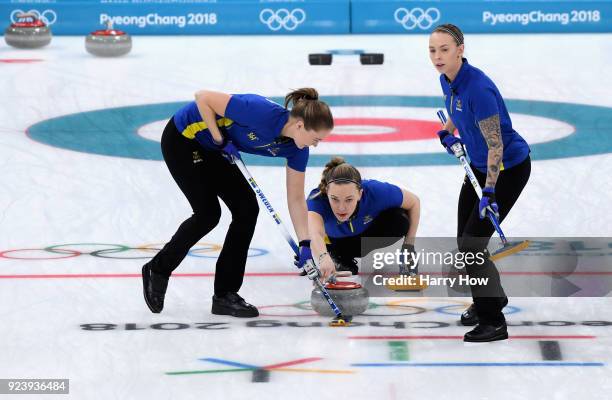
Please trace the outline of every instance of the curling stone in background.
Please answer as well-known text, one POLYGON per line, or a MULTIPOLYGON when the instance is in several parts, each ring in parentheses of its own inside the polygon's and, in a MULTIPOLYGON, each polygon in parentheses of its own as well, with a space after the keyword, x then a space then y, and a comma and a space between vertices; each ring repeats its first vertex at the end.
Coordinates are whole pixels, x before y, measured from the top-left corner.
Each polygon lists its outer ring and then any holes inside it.
MULTIPOLYGON (((369 295, 367 289, 363 288, 359 283, 344 281, 337 281, 334 283, 327 283, 325 286, 331 297, 344 315, 359 315, 367 310, 369 302, 369 295)), ((319 289, 315 287, 311 294, 311 305, 314 311, 323 316, 335 316, 335 315, 319 289)))
POLYGON ((14 47, 19 48, 30 49, 42 47, 47 45, 51 42, 52 36, 50 28, 33 13, 16 14, 17 22, 11 24, 5 31, 4 37, 7 44, 14 47))
POLYGON ((333 56, 329 53, 314 53, 308 55, 308 60, 310 65, 331 65, 333 56))
POLYGON ((382 53, 364 53, 360 54, 360 63, 363 65, 380 65, 384 63, 384 54, 382 53))
POLYGON ((130 35, 120 30, 113 29, 112 23, 108 21, 106 29, 98 30, 91 33, 86 37, 85 42, 86 50, 91 54, 102 57, 115 57, 122 56, 130 52, 132 47, 132 40, 130 35))
POLYGON ((361 50, 333 50, 334 53, 313 53, 308 55, 308 61, 310 65, 331 65, 334 59, 334 54, 340 56, 350 56, 359 55, 359 60, 361 65, 382 65, 384 62, 384 53, 366 53, 361 50))

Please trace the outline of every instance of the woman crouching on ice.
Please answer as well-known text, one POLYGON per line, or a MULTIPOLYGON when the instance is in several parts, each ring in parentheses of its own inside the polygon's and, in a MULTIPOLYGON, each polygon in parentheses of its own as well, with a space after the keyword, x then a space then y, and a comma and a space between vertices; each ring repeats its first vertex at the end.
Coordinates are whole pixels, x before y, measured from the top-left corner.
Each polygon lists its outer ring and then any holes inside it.
MULTIPOLYGON (((311 244, 312 256, 319 268, 324 281, 337 271, 349 271, 355 276, 358 272, 356 258, 363 257, 375 249, 368 245, 362 247, 361 239, 369 237, 388 238, 388 243, 383 244, 384 239, 376 242, 376 247, 386 247, 404 238, 402 249, 414 254, 414 241, 419 222, 420 212, 419 198, 414 194, 393 184, 374 180, 362 180, 359 171, 340 157, 335 157, 325 166, 319 186, 311 192, 307 200, 308 210, 308 222, 311 244)), ((411 271, 402 270, 403 273, 416 273, 415 269, 411 271)))

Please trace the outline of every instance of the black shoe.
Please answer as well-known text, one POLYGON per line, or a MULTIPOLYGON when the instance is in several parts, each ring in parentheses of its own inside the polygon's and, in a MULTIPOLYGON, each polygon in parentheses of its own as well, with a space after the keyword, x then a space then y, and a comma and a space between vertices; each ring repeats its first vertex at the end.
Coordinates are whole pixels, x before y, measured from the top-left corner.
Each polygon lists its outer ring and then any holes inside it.
MULTIPOLYGON (((461 315, 461 324, 465 326, 473 326, 478 324, 479 320, 474 303, 472 303, 461 315)), ((508 303, 508 299, 509 298, 505 297, 502 303, 502 310, 508 303)))
POLYGON ((163 309, 165 295, 168 283, 168 278, 152 271, 149 262, 142 267, 143 287, 143 292, 145 301, 147 305, 153 313, 160 313, 163 309))
POLYGON ((478 325, 472 330, 468 332, 464 335, 464 342, 488 342, 508 339, 507 326, 505 322, 503 324, 498 326, 488 325, 478 325))
POLYGON ((259 313, 256 307, 248 303, 240 296, 236 293, 230 292, 222 296, 213 295, 212 308, 212 313, 219 315, 229 315, 241 318, 250 318, 259 316, 259 313))

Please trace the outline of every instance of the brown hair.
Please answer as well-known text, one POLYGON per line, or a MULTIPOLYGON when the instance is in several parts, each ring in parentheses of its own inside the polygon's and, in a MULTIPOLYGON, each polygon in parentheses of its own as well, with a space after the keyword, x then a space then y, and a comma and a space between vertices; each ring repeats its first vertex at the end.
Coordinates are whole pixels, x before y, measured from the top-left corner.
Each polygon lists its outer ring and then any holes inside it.
POLYGON ((464 43, 464 36, 461 30, 456 26, 452 24, 443 24, 436 27, 432 32, 440 32, 445 33, 450 35, 458 46, 464 43))
POLYGON ((327 163, 323 172, 321 181, 318 187, 320 194, 327 195, 327 186, 333 182, 339 184, 355 183, 361 189, 361 176, 359 172, 355 167, 348 163, 341 157, 335 156, 327 163))
POLYGON ((285 108, 288 108, 289 104, 292 103, 292 107, 290 115, 297 118, 301 118, 304 122, 304 126, 306 130, 313 130, 317 131, 325 129, 333 130, 334 124, 333 117, 329 107, 325 102, 319 100, 319 96, 317 90, 313 88, 301 88, 288 93, 285 97, 285 108))

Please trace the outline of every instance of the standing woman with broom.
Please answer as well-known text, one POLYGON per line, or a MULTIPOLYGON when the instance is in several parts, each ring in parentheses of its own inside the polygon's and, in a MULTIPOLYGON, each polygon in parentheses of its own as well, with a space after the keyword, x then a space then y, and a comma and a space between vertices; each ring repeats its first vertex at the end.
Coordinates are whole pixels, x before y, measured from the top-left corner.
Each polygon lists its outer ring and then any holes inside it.
POLYGON ((465 334, 464 342, 485 342, 508 339, 507 326, 502 310, 508 302, 501 284, 499 274, 493 262, 488 258, 487 245, 494 231, 494 227, 485 217, 487 212, 492 212, 500 222, 507 216, 528 181, 531 169, 530 150, 525 140, 514 130, 502 96, 492 80, 481 71, 468 63, 464 56, 464 36, 459 28, 451 24, 444 24, 435 28, 429 39, 429 54, 432 62, 439 73, 445 104, 449 119, 438 135, 442 144, 450 154, 454 154, 451 148, 456 142, 465 147, 474 173, 482 188, 482 197, 480 201, 466 175, 459 197, 457 237, 459 251, 470 253, 484 252, 487 256, 484 264, 470 264, 466 266, 469 277, 488 277, 488 285, 471 285, 473 304, 461 315, 461 321, 465 326, 477 325, 473 330, 465 334), (453 136, 454 129, 458 129, 460 137, 453 136))

